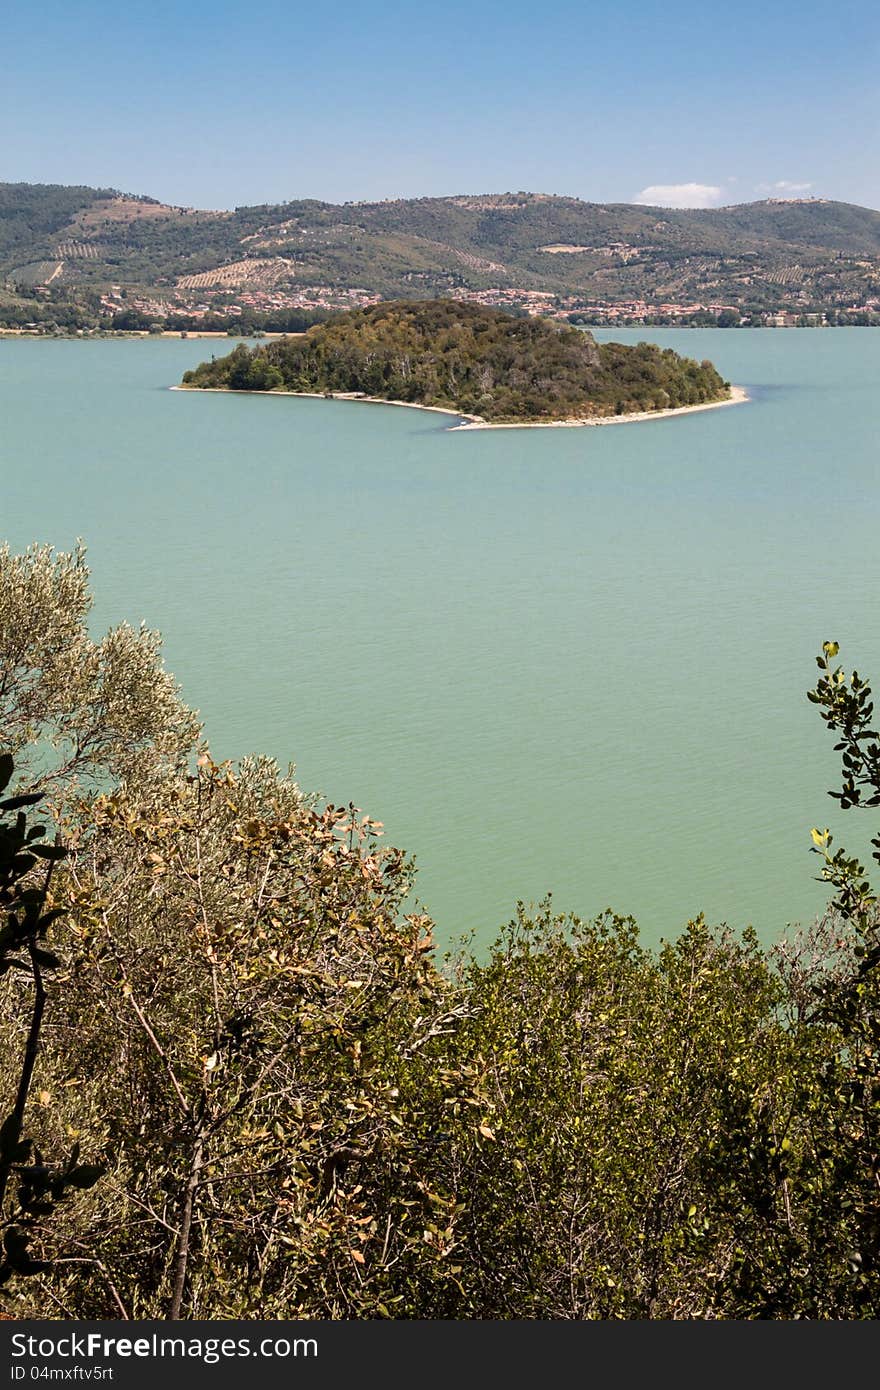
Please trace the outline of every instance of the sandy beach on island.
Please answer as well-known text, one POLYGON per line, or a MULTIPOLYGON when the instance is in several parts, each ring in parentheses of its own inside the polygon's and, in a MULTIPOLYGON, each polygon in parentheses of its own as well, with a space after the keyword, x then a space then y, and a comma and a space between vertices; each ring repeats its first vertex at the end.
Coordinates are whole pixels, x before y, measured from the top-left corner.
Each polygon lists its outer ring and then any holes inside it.
POLYGON ((332 400, 391 406, 396 406, 452 416, 466 424, 450 428, 463 428, 470 424, 481 426, 485 423, 479 418, 454 409, 436 406, 428 406, 416 403, 369 397, 361 393, 297 392, 280 389, 266 391, 250 390, 235 391, 226 387, 210 388, 179 384, 168 388, 173 391, 186 391, 235 395, 258 395, 264 397, 271 396, 281 398, 332 400))
POLYGON ((568 419, 556 421, 490 422, 480 417, 450 408, 369 397, 360 393, 293 392, 282 390, 233 392, 228 388, 206 388, 181 384, 168 388, 171 390, 231 394, 353 401, 361 403, 402 407, 453 416, 462 423, 448 427, 453 431, 487 429, 517 429, 589 427, 657 420, 746 402, 750 399, 744 386, 732 385, 730 398, 723 400, 653 411, 625 413, 618 415, 568 419))
POLYGON ((592 427, 656 420, 748 402, 749 398, 746 388, 732 384, 730 397, 726 399, 673 408, 651 411, 633 412, 615 415, 553 421, 503 422, 487 422, 475 417, 464 417, 465 423, 450 428, 457 430, 492 429, 552 428, 592 427))

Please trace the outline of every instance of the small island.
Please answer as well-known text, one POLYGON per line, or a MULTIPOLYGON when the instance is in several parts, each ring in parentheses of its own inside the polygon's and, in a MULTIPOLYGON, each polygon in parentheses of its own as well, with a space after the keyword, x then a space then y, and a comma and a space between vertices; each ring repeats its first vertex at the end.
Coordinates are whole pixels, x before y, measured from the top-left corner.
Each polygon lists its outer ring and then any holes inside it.
POLYGON ((498 309, 447 299, 420 301, 393 301, 345 312, 297 336, 288 336, 250 350, 242 343, 230 353, 183 374, 184 388, 315 395, 410 405, 455 414, 469 427, 610 423, 614 421, 703 408, 744 399, 744 393, 726 383, 710 361, 698 362, 650 344, 598 344, 590 333, 543 318, 514 316, 498 309))

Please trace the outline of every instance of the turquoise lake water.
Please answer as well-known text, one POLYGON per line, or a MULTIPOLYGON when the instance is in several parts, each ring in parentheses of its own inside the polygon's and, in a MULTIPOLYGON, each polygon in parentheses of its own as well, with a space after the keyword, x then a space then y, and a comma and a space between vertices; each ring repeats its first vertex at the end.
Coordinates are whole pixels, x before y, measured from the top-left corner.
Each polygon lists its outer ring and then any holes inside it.
POLYGON ((810 826, 830 824, 853 849, 865 850, 873 824, 834 811, 837 759, 817 712, 805 699, 822 639, 839 640, 842 660, 879 679, 880 332, 844 330, 636 330, 597 337, 646 338, 713 362, 754 397, 749 404, 671 419, 599 429, 448 432, 446 417, 370 404, 168 392, 184 371, 217 348, 210 341, 0 341, 1 536, 18 549, 37 539, 68 549, 79 536, 89 544, 97 631, 123 619, 161 629, 168 664, 205 720, 215 757, 262 750, 296 766, 302 787, 366 809, 418 860, 418 897, 436 919, 441 942, 473 930, 486 943, 520 900, 537 901, 551 889, 556 907, 590 915, 609 905, 637 916, 649 943, 674 933, 696 912, 771 936, 819 911, 827 898, 808 850, 810 826))

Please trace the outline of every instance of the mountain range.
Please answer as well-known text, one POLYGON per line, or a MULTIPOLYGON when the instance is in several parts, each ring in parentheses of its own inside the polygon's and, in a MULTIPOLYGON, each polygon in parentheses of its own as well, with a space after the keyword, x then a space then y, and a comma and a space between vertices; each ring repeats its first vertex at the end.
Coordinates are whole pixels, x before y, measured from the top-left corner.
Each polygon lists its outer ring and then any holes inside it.
POLYGON ((166 205, 148 197, 89 187, 0 183, 0 310, 6 318, 45 317, 45 305, 79 305, 106 319, 127 312, 161 320, 170 314, 228 315, 286 309, 318 312, 394 298, 452 296, 534 312, 606 317, 705 311, 745 314, 880 309, 880 211, 822 199, 767 200, 705 211, 587 202, 571 197, 521 192, 334 204, 313 200, 212 211, 166 205))

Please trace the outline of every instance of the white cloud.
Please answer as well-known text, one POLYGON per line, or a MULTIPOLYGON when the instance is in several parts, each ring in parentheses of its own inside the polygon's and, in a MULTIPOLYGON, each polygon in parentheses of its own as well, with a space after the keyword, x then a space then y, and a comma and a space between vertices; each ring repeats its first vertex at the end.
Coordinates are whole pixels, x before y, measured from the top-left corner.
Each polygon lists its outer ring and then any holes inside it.
POLYGON ((762 183, 756 186, 756 192, 768 194, 778 194, 784 196, 795 196, 806 193, 813 187, 812 182, 806 181, 800 182, 788 180, 780 180, 774 183, 762 183))
POLYGON ((718 205, 722 197, 722 187, 692 182, 672 185, 652 185, 645 188, 636 196, 635 202, 642 205, 659 206, 674 208, 710 208, 718 205))

